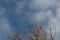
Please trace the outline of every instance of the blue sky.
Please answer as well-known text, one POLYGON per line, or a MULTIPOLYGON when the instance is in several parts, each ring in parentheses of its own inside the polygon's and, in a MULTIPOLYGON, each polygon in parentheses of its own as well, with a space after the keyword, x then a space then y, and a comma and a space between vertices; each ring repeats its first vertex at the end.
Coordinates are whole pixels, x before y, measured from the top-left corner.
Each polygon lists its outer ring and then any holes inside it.
MULTIPOLYGON (((56 39, 59 40, 60 40, 59 36, 60 38, 60 26, 59 28, 60 24, 60 0, 0 0, 0 40, 7 40, 7 36, 6 35, 13 32, 24 33, 25 33, 32 29, 32 28, 36 22, 40 22, 46 30, 47 27, 50 27, 55 28, 56 26, 56 39)), ((48 30, 48 29, 47 28, 47 30, 48 30)))

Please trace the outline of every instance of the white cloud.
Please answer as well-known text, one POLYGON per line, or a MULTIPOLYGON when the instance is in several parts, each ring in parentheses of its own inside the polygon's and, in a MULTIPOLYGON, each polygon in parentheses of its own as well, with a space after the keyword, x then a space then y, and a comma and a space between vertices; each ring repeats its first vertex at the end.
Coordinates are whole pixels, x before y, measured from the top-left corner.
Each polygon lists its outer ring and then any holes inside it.
POLYGON ((4 31, 7 32, 11 32, 11 31, 10 27, 9 29, 10 25, 6 18, 0 18, 0 30, 4 32, 4 31))
POLYGON ((57 8, 56 15, 55 17, 53 12, 52 14, 52 11, 50 10, 43 12, 45 11, 41 11, 37 13, 36 13, 34 18, 36 18, 33 20, 39 21, 43 21, 47 16, 49 18, 48 27, 51 27, 53 29, 53 33, 54 35, 56 30, 56 34, 57 36, 60 31, 60 20, 59 22, 60 18, 60 8, 57 8), (55 30, 55 28, 56 28, 56 29, 55 30))
POLYGON ((51 7, 55 7, 57 2, 57 0, 50 0, 50 5, 51 7))
POLYGON ((15 11, 17 12, 15 13, 21 14, 21 13, 25 6, 24 2, 20 1, 15 4, 17 5, 15 11))
POLYGON ((35 20, 37 21, 41 21, 45 19, 46 15, 45 16, 46 12, 41 11, 39 12, 35 15, 35 20))
POLYGON ((29 8, 33 8, 36 9, 34 8, 39 9, 45 10, 49 8, 47 7, 52 7, 52 8, 56 7, 57 0, 34 0, 29 4, 29 8))
POLYGON ((39 8, 44 9, 48 8, 50 4, 50 0, 34 0, 29 4, 30 6, 28 7, 32 8, 36 8, 39 9, 39 8))
POLYGON ((57 8, 56 13, 56 17, 60 19, 60 8, 57 8))
POLYGON ((57 2, 56 4, 58 9, 59 7, 60 9, 60 2, 57 2))
POLYGON ((40 21, 40 22, 47 18, 47 17, 50 18, 54 15, 52 14, 51 10, 47 10, 49 11, 43 11, 37 12, 34 16, 34 20, 36 21, 40 21))
POLYGON ((53 17, 53 14, 51 10, 48 10, 46 14, 46 16, 50 18, 51 17, 53 17))
POLYGON ((57 29, 56 29, 58 33, 59 29, 57 28, 60 28, 59 26, 60 22, 58 21, 59 19, 57 18, 60 18, 60 4, 59 6, 60 3, 57 2, 57 0, 32 0, 34 1, 30 3, 30 7, 36 8, 40 8, 44 10, 45 10, 49 7, 52 7, 53 8, 57 6, 57 10, 56 17, 52 14, 55 14, 51 12, 53 10, 49 10, 44 12, 45 11, 40 11, 38 12, 34 15, 35 19, 33 19, 37 21, 41 21, 44 20, 47 16, 50 20, 49 21, 49 25, 51 25, 52 27, 56 25, 57 29), (53 24, 54 25, 52 25, 52 24, 53 24))
POLYGON ((57 18, 53 17, 51 18, 50 18, 48 26, 52 28, 53 32, 56 31, 56 33, 58 33, 60 29, 59 30, 60 26, 59 28, 60 24, 60 23, 57 18))
POLYGON ((5 15, 5 11, 6 11, 4 8, 0 7, 0 30, 4 32, 8 32, 11 31, 9 27, 10 27, 10 25, 8 21, 4 15, 5 15))
MULTIPOLYGON (((60 2, 58 2, 58 0, 33 0, 32 2, 30 2, 30 4, 28 6, 29 9, 32 9, 32 8, 35 9, 36 8, 36 9, 43 9, 31 16, 32 21, 43 21, 47 17, 49 18, 48 27, 55 27, 56 26, 56 31, 58 33, 60 32, 60 29, 59 29, 60 27, 59 26, 60 26, 60 21, 59 20, 60 20, 60 2), (52 9, 56 7, 58 7, 56 8, 56 16, 54 16, 54 13, 52 13, 52 10, 48 10, 48 7, 52 7, 52 9), (47 11, 45 11, 47 9, 47 11), (43 11, 44 10, 44 11, 43 11)), ((26 6, 24 4, 23 2, 19 2, 17 3, 16 12, 21 13, 23 8, 26 6)), ((30 15, 29 13, 28 15, 30 15)), ((30 16, 29 16, 30 19, 30 16)))
POLYGON ((2 16, 4 14, 5 10, 5 9, 0 7, 0 16, 2 16))

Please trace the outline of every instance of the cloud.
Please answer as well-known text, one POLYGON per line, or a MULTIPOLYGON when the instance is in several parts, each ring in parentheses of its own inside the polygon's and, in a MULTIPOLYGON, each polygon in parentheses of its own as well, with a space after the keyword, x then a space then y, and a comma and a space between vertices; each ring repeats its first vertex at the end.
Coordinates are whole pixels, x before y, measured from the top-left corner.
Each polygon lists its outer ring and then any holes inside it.
POLYGON ((4 32, 11 32, 11 30, 10 27, 9 29, 10 25, 6 18, 1 18, 0 21, 0 30, 4 32))
MULTIPOLYGON (((60 29, 59 25, 60 27, 60 20, 59 22, 60 18, 60 2, 57 1, 59 0, 34 0, 30 2, 27 6, 28 10, 33 10, 31 9, 38 10, 36 13, 30 12, 23 12, 27 14, 25 15, 30 15, 28 16, 27 16, 30 22, 32 23, 32 21, 37 22, 35 21, 40 21, 40 22, 45 20, 46 19, 47 21, 47 17, 49 19, 48 24, 47 23, 48 27, 53 27, 51 28, 56 27, 56 31, 59 36, 58 32, 59 34, 60 30, 59 27, 60 29), (56 16, 54 12, 53 14, 53 11, 52 11, 55 7, 56 11, 56 16), (52 8, 52 10, 48 9, 51 8, 52 8), (31 16, 31 14, 32 14, 32 15, 31 16), (54 17, 54 15, 55 15, 55 16, 54 17)), ((20 1, 15 4, 17 4, 16 9, 15 11, 17 11, 15 12, 21 14, 23 11, 26 5, 24 1, 20 2, 22 1, 20 1)), ((54 30, 55 30, 55 29, 54 28, 54 30)))
POLYGON ((10 28, 11 25, 10 24, 5 16, 5 12, 7 10, 1 7, 0 8, 0 38, 1 36, 0 40, 6 40, 6 37, 8 33, 12 32, 10 28))
POLYGON ((5 12, 7 10, 1 7, 0 8, 0 30, 4 32, 8 32, 11 31, 9 27, 10 25, 6 17, 5 16, 5 12))
MULTIPOLYGON (((60 26, 59 28, 60 24, 60 20, 59 22, 60 18, 60 4, 59 6, 60 2, 57 1, 59 0, 34 0, 29 4, 30 6, 28 7, 32 8, 36 9, 34 8, 39 9, 41 10, 39 11, 35 14, 33 15, 32 19, 34 19, 35 23, 37 21, 41 21, 39 22, 46 20, 44 19, 48 20, 45 18, 49 18, 48 25, 47 23, 48 27, 51 27, 55 30, 55 26, 56 28, 56 34, 59 35, 58 33, 60 33, 60 28, 59 30, 60 26), (49 6, 50 7, 53 9, 54 7, 56 10, 56 16, 55 13, 51 12, 53 11, 49 9, 48 11, 49 6), (47 10, 47 11, 44 10, 48 9, 47 10), (54 17, 54 15, 55 15, 55 16, 54 17)), ((55 32, 55 31, 54 31, 54 32, 55 32)))
POLYGON ((56 17, 60 19, 60 8, 57 8, 56 17))
POLYGON ((49 7, 52 8, 56 7, 56 4, 57 0, 34 0, 29 4, 29 8, 31 8, 32 10, 32 8, 36 9, 47 10, 49 7))
POLYGON ((29 5, 30 8, 33 9, 31 8, 38 9, 45 9, 49 7, 50 1, 51 0, 33 0, 29 5))
POLYGON ((44 20, 46 16, 46 12, 41 11, 39 12, 35 15, 36 18, 35 19, 36 21, 40 21, 44 20))
POLYGON ((60 26, 59 28, 60 24, 60 20, 59 22, 60 18, 60 8, 57 8, 56 13, 56 19, 59 21, 55 24, 58 25, 56 27, 58 32, 60 32, 60 28, 59 30, 60 26))
POLYGON ((49 18, 53 17, 52 11, 50 10, 46 11, 40 11, 35 14, 34 14, 32 18, 36 21, 41 21, 39 22, 43 21, 47 18, 49 18))
POLYGON ((0 7, 0 15, 1 17, 4 13, 5 11, 6 10, 0 7))
POLYGON ((58 2, 56 3, 57 7, 58 9, 60 7, 59 3, 60 5, 60 2, 58 2))
POLYGON ((17 12, 15 13, 21 14, 23 10, 26 5, 24 2, 26 1, 20 1, 15 4, 17 5, 15 11, 17 12))

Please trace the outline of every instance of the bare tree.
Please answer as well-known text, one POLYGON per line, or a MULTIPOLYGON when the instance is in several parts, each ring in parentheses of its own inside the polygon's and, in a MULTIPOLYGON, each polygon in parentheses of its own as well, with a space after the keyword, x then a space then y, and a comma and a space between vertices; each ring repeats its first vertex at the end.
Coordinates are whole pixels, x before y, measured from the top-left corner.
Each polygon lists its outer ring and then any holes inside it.
MULTIPOLYGON (((54 36, 55 33, 52 29, 51 27, 50 29, 50 40, 55 40, 55 34, 54 36), (53 33, 54 33, 54 34, 53 35, 53 33)), ((56 30, 56 29, 55 28, 55 30, 56 30)))
POLYGON ((44 31, 42 31, 42 27, 37 23, 34 28, 35 28, 34 31, 31 32, 26 35, 33 40, 45 40, 46 38, 44 37, 46 37, 44 33, 44 31))
POLYGON ((54 40, 54 36, 51 35, 53 35, 51 31, 52 29, 50 27, 50 34, 48 34, 48 33, 43 30, 41 24, 40 26, 37 22, 37 24, 35 24, 34 31, 32 31, 26 35, 31 39, 34 40, 54 40), (50 38, 49 36, 50 35, 50 38))
POLYGON ((11 40, 21 40, 21 39, 18 33, 14 33, 13 35, 8 35, 8 39, 11 40))
MULTIPOLYGON (((44 31, 42 27, 39 23, 36 23, 32 31, 26 34, 24 35, 26 35, 23 39, 27 36, 29 38, 32 40, 55 40, 55 37, 53 33, 52 28, 49 28, 49 33, 50 31, 49 35, 46 31, 45 33, 45 29, 44 31)), ((15 34, 11 35, 8 36, 9 40, 21 40, 22 38, 20 37, 18 33, 13 33, 15 34)))

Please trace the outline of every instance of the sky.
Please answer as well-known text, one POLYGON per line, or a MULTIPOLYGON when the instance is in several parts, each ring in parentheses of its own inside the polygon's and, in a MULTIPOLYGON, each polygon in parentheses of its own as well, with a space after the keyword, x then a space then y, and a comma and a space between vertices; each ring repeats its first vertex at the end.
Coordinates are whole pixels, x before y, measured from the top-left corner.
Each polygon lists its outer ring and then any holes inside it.
POLYGON ((32 28, 36 22, 40 22, 46 30, 48 30, 47 27, 52 27, 54 29, 56 26, 56 40, 60 40, 59 36, 60 38, 60 26, 59 28, 60 24, 60 0, 0 0, 0 40, 7 40, 7 38, 8 34, 9 34, 13 32, 17 32, 23 34, 21 33, 25 33, 32 29, 32 28))

